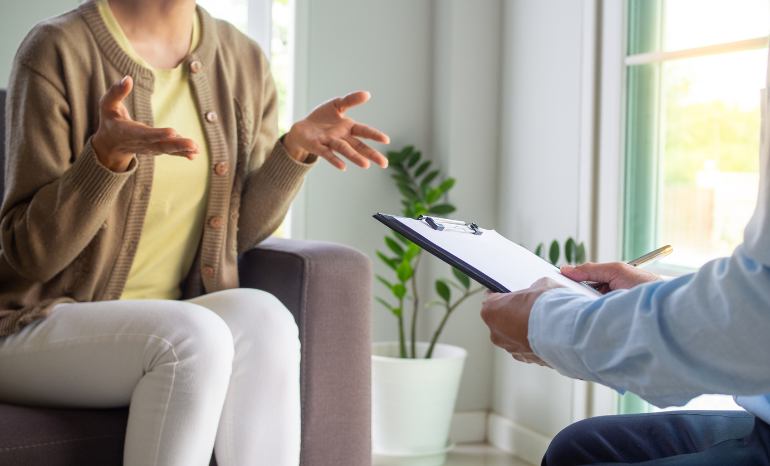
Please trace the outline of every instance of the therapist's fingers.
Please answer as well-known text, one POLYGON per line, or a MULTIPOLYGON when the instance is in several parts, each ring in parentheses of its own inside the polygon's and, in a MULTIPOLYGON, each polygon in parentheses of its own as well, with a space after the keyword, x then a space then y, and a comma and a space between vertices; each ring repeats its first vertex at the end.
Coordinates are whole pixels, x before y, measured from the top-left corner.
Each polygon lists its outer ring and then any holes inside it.
POLYGON ((660 280, 661 278, 657 275, 639 268, 631 266, 622 262, 613 262, 611 263, 587 263, 577 266, 563 265, 560 270, 563 275, 575 281, 585 281, 594 282, 598 284, 607 284, 611 290, 624 289, 628 289, 643 283, 660 280))

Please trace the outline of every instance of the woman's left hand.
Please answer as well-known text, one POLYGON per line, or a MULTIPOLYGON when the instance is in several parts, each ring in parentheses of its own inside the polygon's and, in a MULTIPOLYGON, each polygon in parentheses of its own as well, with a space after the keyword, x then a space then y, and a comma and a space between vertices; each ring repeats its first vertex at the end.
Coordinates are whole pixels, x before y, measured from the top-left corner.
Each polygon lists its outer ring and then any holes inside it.
POLYGON ((334 152, 340 154, 362 168, 368 168, 371 161, 384 168, 389 164, 386 157, 360 140, 367 139, 385 144, 389 143, 389 137, 376 129, 356 122, 345 116, 346 110, 364 103, 371 97, 367 91, 359 91, 330 100, 318 106, 304 119, 295 123, 282 141, 288 153, 294 159, 303 163, 311 152, 328 160, 336 169, 345 170, 346 165, 334 152))

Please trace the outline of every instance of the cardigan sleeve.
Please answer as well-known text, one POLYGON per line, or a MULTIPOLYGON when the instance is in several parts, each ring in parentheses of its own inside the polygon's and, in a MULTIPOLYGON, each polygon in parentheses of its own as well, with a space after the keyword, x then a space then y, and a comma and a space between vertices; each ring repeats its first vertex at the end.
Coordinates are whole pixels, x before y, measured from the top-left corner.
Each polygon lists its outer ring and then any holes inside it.
POLYGON ((45 282, 57 275, 83 251, 99 230, 124 184, 138 166, 135 158, 125 173, 114 173, 99 163, 89 138, 80 154, 73 154, 71 139, 70 108, 61 80, 46 76, 17 60, 9 84, 7 108, 6 139, 6 188, 0 215, 0 241, 3 253, 9 264, 21 275, 31 280, 45 282))
POLYGON ((278 228, 286 215, 292 201, 300 189, 306 174, 317 161, 317 155, 310 154, 305 162, 298 162, 290 157, 278 136, 278 96, 267 60, 260 51, 261 70, 265 70, 263 77, 263 94, 258 105, 258 115, 255 122, 255 134, 247 173, 241 198, 241 205, 238 226, 238 253, 240 254, 254 247, 278 228))

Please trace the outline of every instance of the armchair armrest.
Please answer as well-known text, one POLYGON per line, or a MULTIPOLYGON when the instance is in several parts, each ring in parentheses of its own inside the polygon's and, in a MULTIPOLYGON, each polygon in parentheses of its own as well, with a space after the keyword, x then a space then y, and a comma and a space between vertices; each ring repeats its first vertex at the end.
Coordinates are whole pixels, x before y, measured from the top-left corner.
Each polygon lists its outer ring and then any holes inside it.
POLYGON ((301 376, 302 417, 302 465, 371 465, 371 335, 372 263, 366 255, 350 247, 324 242, 270 238, 239 258, 240 286, 271 292, 293 313, 298 324, 302 349, 301 376))

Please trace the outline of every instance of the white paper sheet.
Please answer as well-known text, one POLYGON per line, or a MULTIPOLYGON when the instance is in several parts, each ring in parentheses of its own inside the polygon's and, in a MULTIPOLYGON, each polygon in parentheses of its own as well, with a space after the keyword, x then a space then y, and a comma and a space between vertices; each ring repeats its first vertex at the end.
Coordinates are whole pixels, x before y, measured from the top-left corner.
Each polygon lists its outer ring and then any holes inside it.
POLYGON ((428 240, 512 291, 516 291, 528 288, 540 278, 547 277, 556 281, 561 285, 591 297, 600 297, 600 293, 585 285, 574 281, 562 275, 556 267, 524 248, 508 240, 493 230, 484 230, 482 235, 474 235, 466 231, 434 230, 423 221, 394 216, 393 218, 419 234, 428 240))

